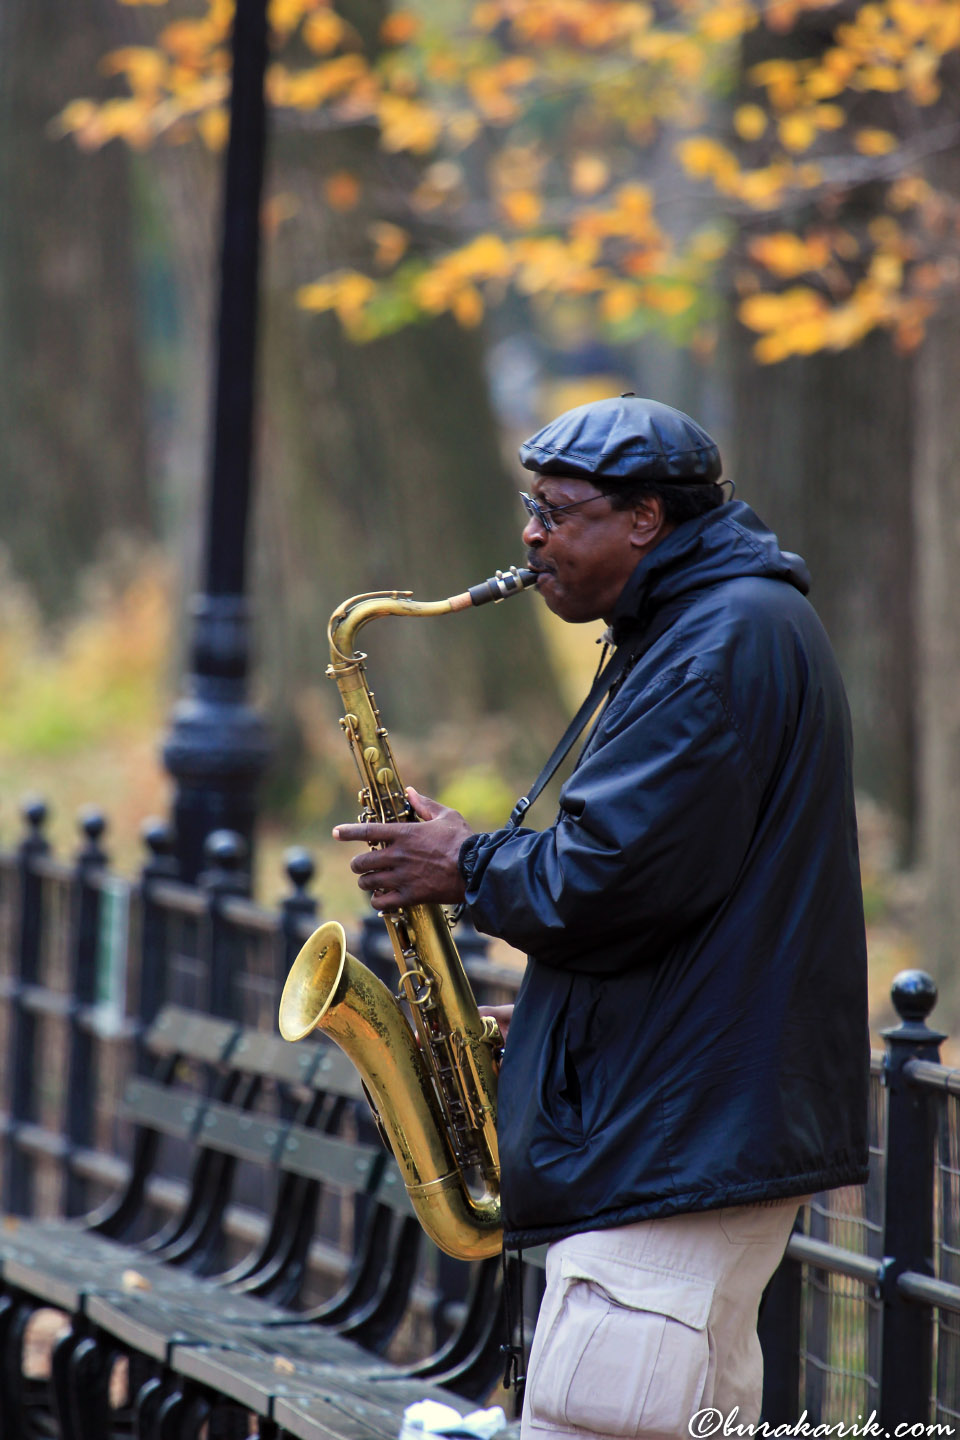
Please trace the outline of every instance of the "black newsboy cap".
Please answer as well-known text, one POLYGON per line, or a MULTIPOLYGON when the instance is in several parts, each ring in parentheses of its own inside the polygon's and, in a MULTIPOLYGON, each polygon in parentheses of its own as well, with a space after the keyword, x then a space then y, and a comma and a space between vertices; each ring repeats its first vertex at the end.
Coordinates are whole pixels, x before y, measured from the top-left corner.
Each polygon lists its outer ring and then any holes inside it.
POLYGON ((657 401, 628 394, 581 405, 555 418, 521 446, 519 454, 523 467, 543 474, 568 475, 597 484, 650 480, 673 484, 717 482, 723 470, 717 445, 705 430, 684 413, 657 401))

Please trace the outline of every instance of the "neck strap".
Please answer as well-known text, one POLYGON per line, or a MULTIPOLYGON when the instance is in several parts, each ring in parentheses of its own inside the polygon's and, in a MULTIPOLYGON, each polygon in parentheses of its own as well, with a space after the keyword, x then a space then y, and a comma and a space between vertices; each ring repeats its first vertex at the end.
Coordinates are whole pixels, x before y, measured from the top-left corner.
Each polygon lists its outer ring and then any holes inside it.
POLYGON ((528 792, 517 800, 507 823, 509 827, 516 828, 521 824, 526 813, 552 778, 602 700, 606 697, 641 651, 643 644, 641 636, 633 636, 620 645, 607 663, 601 667, 587 696, 528 792))

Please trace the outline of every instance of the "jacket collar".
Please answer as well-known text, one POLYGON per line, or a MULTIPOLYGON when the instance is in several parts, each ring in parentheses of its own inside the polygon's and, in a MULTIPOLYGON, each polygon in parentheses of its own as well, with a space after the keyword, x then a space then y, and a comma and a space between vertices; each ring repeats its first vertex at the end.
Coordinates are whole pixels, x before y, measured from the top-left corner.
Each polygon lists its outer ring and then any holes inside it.
POLYGON ((776 537, 744 502, 731 501, 692 521, 682 523, 641 560, 627 582, 616 605, 610 626, 614 643, 619 644, 630 633, 649 624, 655 612, 666 603, 726 580, 750 576, 773 579, 788 583, 806 595, 811 581, 806 565, 798 555, 781 550, 776 537))

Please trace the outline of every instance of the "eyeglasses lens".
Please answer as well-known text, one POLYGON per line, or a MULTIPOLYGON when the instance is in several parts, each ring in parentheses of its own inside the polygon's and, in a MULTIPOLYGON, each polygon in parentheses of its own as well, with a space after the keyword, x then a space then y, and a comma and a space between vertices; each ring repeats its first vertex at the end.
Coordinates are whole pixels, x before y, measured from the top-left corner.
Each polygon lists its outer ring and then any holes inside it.
POLYGON ((545 531, 549 532, 553 528, 548 513, 542 509, 536 500, 526 492, 519 492, 521 500, 526 511, 531 517, 535 518, 545 531))

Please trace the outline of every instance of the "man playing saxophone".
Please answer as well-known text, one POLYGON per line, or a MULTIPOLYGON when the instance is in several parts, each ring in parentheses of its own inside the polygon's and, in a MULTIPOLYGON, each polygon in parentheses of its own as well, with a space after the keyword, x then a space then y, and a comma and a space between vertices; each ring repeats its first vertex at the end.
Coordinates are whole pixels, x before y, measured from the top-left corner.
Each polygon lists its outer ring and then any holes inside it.
POLYGON ((802 1196, 866 1180, 868 1047, 865 950, 846 700, 829 642, 807 599, 808 573, 744 503, 724 499, 718 447, 694 420, 664 405, 630 395, 578 407, 554 420, 521 448, 521 461, 532 473, 523 538, 543 603, 569 624, 604 619, 621 667, 564 789, 556 819, 541 832, 518 824, 476 835, 458 813, 409 790, 420 823, 340 825, 337 839, 380 846, 354 856, 352 867, 378 911, 422 903, 463 903, 477 928, 526 952, 529 960, 514 1010, 498 1016, 508 1037, 498 1086, 504 1244, 511 1249, 548 1242, 547 1285, 531 1352, 522 1437, 685 1436, 694 1413, 711 1406, 748 1424, 759 1417, 762 1370, 756 1323, 760 1295, 783 1252, 802 1196))

